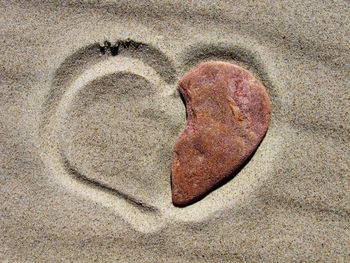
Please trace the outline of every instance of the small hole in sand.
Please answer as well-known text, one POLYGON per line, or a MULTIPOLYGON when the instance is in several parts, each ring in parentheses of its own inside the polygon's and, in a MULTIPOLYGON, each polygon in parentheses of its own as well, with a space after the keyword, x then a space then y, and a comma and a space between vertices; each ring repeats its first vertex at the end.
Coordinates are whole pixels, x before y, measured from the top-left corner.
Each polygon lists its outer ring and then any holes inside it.
POLYGON ((104 46, 100 46, 100 54, 103 55, 106 53, 106 50, 104 46))
POLYGON ((110 47, 112 57, 113 56, 114 56, 118 55, 119 51, 119 45, 120 44, 116 45, 110 47))

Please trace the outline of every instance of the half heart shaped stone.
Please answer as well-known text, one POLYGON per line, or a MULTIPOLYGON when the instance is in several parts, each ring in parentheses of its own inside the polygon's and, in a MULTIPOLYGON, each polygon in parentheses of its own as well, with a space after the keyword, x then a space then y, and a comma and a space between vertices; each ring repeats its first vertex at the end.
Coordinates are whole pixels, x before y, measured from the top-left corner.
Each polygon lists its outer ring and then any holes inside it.
POLYGON ((174 149, 172 168, 172 201, 175 206, 185 206, 200 199, 220 184, 234 175, 237 171, 254 152, 263 138, 268 128, 270 117, 271 107, 269 98, 265 87, 251 74, 246 70, 230 63, 222 62, 207 62, 199 65, 184 75, 179 84, 179 90, 185 101, 187 113, 187 121, 186 128, 177 140, 174 149))

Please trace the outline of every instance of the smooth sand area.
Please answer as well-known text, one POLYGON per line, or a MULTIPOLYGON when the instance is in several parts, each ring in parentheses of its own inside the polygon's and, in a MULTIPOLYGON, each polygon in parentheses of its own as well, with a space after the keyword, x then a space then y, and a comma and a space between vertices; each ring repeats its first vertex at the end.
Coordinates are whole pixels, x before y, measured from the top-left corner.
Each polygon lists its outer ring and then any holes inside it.
POLYGON ((203 0, 181 1, 0 1, 0 169, 0 261, 7 262, 322 262, 350 262, 350 257, 350 106, 349 49, 350 5, 348 1, 211 1, 203 0), (174 207, 171 201, 170 172, 173 145, 185 126, 185 107, 177 90, 177 82, 185 72, 199 63, 212 60, 227 61, 248 69, 267 89, 273 106, 269 130, 253 157, 235 177, 196 203, 182 208, 174 207))

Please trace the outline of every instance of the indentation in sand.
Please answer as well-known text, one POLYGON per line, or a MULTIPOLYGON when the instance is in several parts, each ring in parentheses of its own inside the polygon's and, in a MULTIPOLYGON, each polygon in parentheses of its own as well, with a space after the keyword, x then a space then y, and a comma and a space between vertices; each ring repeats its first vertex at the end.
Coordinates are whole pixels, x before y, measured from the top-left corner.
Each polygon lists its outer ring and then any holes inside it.
MULTIPOLYGON (((232 206, 247 195, 241 191, 249 192, 249 187, 260 175, 252 173, 257 162, 263 174, 269 172, 268 160, 278 153, 281 138, 273 121, 265 140, 260 147, 267 155, 258 154, 241 172, 242 176, 237 177, 212 193, 202 201, 185 208, 176 208, 171 204, 170 170, 172 149, 176 139, 185 126, 185 109, 177 90, 176 81, 187 68, 205 60, 227 60, 253 70, 273 94, 273 86, 263 65, 252 52, 241 47, 198 45, 197 48, 184 47, 185 59, 177 65, 158 49, 146 44, 131 45, 125 43, 137 43, 127 40, 105 45, 93 44, 74 53, 61 64, 52 80, 52 86, 43 105, 41 128, 42 144, 42 156, 50 171, 48 176, 67 189, 113 210, 138 230, 144 232, 157 231, 170 223, 192 221, 201 221, 226 207, 232 206), (268 151, 269 145, 278 146, 272 151, 268 151)), ((278 94, 272 96, 272 103, 278 103, 278 94)))

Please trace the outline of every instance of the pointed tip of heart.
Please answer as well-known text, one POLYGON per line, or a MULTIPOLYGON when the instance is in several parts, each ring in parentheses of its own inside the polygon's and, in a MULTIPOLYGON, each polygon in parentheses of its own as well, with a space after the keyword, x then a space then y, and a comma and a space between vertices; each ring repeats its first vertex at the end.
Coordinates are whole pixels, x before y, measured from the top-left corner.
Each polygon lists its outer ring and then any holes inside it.
POLYGON ((177 207, 185 207, 194 203, 195 201, 196 203, 196 199, 192 200, 193 199, 186 200, 179 198, 173 196, 172 201, 173 205, 177 207))
POLYGON ((180 189, 179 187, 173 185, 172 192, 172 202, 174 206, 180 207, 184 207, 188 205, 192 204, 198 200, 202 197, 204 193, 201 191, 194 191, 193 189, 187 192, 185 188, 180 189))
POLYGON ((183 199, 184 198, 177 196, 179 195, 172 194, 172 202, 174 206, 179 207, 184 207, 190 204, 191 204, 191 200, 183 199))

